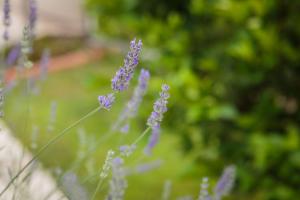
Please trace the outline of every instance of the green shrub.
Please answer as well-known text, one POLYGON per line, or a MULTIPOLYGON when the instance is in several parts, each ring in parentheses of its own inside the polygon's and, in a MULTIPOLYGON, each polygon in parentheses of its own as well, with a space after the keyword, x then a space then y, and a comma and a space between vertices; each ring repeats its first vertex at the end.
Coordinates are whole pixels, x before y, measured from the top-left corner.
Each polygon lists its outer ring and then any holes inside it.
POLYGON ((182 138, 184 151, 195 155, 195 162, 205 164, 213 171, 220 170, 226 163, 236 163, 238 167, 238 188, 240 193, 247 193, 253 199, 289 199, 300 195, 298 188, 300 183, 299 104, 300 81, 299 77, 300 41, 300 1, 268 0, 270 1, 252 0, 239 1, 235 0, 150 0, 146 1, 130 0, 88 0, 87 6, 91 12, 97 16, 99 25, 99 31, 114 37, 130 38, 135 37, 141 37, 148 46, 157 47, 157 57, 151 60, 153 71, 162 75, 171 83, 173 103, 169 117, 169 129, 179 134, 182 138))

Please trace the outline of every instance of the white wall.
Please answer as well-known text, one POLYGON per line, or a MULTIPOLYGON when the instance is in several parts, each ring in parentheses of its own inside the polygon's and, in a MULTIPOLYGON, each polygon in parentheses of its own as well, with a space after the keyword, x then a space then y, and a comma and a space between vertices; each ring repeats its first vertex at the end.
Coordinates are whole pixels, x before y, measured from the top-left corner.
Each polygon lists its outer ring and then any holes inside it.
MULTIPOLYGON (((84 34, 86 29, 85 25, 86 19, 82 5, 85 0, 37 0, 37 4, 38 10, 37 9, 38 16, 36 30, 36 37, 42 37, 47 35, 56 36, 79 36, 84 34)), ((22 34, 22 30, 24 26, 27 22, 28 10, 28 0, 11 0, 11 27, 9 28, 9 32, 11 37, 11 41, 15 42, 20 40, 22 34)), ((1 4, 1 11, 0 36, 2 37, 3 31, 3 25, 2 21, 3 17, 3 1, 5 0, 0 0, 1 4)), ((1 37, 1 45, 3 41, 1 37)))

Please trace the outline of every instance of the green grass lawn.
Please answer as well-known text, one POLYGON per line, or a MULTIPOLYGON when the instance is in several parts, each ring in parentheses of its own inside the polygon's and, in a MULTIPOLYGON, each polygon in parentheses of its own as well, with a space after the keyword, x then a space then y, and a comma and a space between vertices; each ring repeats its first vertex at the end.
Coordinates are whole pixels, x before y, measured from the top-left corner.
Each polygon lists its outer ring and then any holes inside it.
MULTIPOLYGON (((97 99, 98 95, 110 92, 110 81, 118 67, 122 62, 121 55, 108 55, 100 61, 86 65, 71 71, 64 71, 50 75, 46 81, 36 83, 40 91, 38 95, 27 92, 26 81, 21 81, 19 85, 8 93, 5 99, 5 120, 18 138, 30 149, 32 141, 32 135, 34 127, 38 127, 37 143, 39 148, 46 143, 49 139, 59 133, 62 129, 83 116, 98 105, 97 99), (53 101, 57 101, 57 116, 55 120, 53 132, 47 129, 50 119, 50 106, 53 101)), ((148 172, 128 176, 128 187, 126 191, 126 199, 160 199, 164 182, 167 178, 173 181, 172 194, 172 200, 177 196, 192 194, 195 198, 198 193, 200 180, 207 173, 203 169, 195 167, 188 157, 184 157, 180 150, 179 139, 165 128, 162 132, 161 140, 151 157, 142 157, 143 149, 146 144, 148 137, 143 138, 134 154, 125 160, 125 164, 132 167, 142 163, 158 160, 162 160, 161 166, 148 172)), ((90 139, 86 144, 89 146, 107 132, 130 97, 137 77, 136 73, 130 89, 123 93, 117 95, 116 102, 110 111, 102 110, 86 120, 78 126, 67 133, 60 141, 49 148, 40 158, 41 163, 49 170, 59 167, 67 171, 78 154, 79 144, 77 133, 79 128, 83 128, 90 139)), ((142 103, 138 118, 132 121, 132 129, 124 138, 118 133, 98 146, 97 151, 90 155, 89 159, 75 171, 83 185, 91 194, 96 186, 95 179, 85 179, 101 168, 108 150, 117 148, 121 144, 130 144, 146 127, 145 123, 152 108, 152 104, 158 93, 158 87, 163 81, 158 77, 152 77, 149 92, 142 103)), ((107 192, 108 182, 106 181, 101 192, 99 192, 99 199, 103 199, 107 192)), ((163 124, 163 128, 168 126, 163 124)))

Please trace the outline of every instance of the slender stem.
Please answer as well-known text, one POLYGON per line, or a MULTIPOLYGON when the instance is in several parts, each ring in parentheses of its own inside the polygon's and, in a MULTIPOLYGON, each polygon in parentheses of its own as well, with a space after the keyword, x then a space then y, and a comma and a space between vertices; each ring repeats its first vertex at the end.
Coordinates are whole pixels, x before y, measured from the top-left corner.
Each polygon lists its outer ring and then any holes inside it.
POLYGON ((151 128, 152 127, 148 127, 148 128, 144 130, 144 132, 131 144, 133 145, 137 144, 148 132, 151 128))
POLYGON ((13 183, 34 161, 51 145, 55 143, 62 137, 71 129, 86 119, 94 114, 102 108, 101 106, 100 106, 95 109, 94 109, 84 116, 61 131, 58 135, 53 138, 43 146, 41 147, 37 153, 33 156, 31 160, 28 161, 26 165, 24 165, 24 167, 20 169, 18 173, 13 177, 12 178, 3 190, 1 191, 0 196, 1 197, 4 193, 13 183))
POLYGON ((96 197, 96 195, 100 189, 104 179, 100 179, 98 182, 97 186, 92 196, 91 200, 94 200, 96 197))
MULTIPOLYGON (((132 147, 132 145, 136 145, 148 132, 151 128, 152 127, 147 127, 142 133, 131 145, 132 147)), ((100 180, 99 180, 96 188, 92 196, 91 200, 94 200, 96 196, 96 195, 100 189, 102 184, 104 180, 104 178, 100 178, 100 180)))

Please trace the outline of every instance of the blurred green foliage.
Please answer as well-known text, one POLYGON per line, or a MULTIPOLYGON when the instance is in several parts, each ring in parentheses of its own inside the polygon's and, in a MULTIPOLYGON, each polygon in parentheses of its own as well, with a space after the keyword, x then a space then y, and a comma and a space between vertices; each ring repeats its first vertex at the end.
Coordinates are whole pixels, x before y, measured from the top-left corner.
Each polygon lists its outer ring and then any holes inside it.
POLYGON ((116 0, 87 0, 87 7, 91 13, 97 16, 100 32, 115 37, 130 39, 134 37, 142 38, 146 47, 156 48, 157 53, 150 58, 151 70, 171 84, 172 88, 171 111, 168 115, 168 129, 173 130, 182 137, 183 145, 185 151, 195 155, 195 162, 205 163, 213 171, 219 171, 226 163, 237 163, 239 170, 237 192, 246 193, 253 199, 293 199, 300 195, 299 189, 300 185, 299 102, 300 80, 299 76, 300 42, 300 1, 276 0, 247 0, 243 1, 233 0, 116 0))

